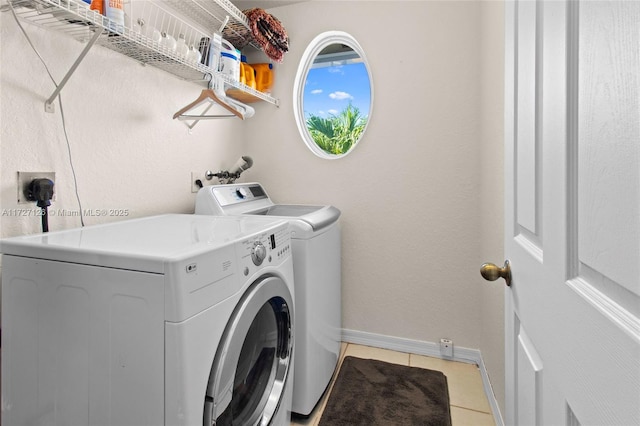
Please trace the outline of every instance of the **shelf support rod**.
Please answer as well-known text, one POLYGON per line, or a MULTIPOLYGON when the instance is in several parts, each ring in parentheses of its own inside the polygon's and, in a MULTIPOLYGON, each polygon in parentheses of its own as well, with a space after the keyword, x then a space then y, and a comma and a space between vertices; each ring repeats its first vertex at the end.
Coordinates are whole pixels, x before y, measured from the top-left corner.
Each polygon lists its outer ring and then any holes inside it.
POLYGON ((84 58, 96 42, 101 34, 102 34, 102 30, 100 28, 96 28, 95 33, 87 44, 82 51, 65 76, 62 80, 57 86, 55 90, 51 96, 45 101, 45 111, 51 113, 55 113, 55 106, 53 103, 54 101, 84 58))

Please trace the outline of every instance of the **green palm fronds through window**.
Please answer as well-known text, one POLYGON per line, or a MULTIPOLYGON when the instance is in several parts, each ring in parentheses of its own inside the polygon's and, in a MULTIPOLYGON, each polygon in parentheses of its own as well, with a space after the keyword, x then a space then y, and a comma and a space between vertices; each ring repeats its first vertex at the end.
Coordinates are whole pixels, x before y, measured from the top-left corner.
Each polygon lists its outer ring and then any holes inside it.
POLYGON ((367 124, 367 117, 361 115, 359 109, 350 104, 338 114, 325 118, 311 114, 306 121, 307 127, 311 135, 317 146, 327 153, 338 155, 347 153, 358 140, 362 134, 367 124))

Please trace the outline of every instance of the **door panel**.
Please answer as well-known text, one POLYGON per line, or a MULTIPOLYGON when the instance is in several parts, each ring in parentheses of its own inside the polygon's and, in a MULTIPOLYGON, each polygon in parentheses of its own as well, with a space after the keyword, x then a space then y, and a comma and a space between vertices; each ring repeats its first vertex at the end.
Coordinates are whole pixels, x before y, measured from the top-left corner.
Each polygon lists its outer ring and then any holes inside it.
MULTIPOLYGON (((542 404, 542 373, 543 367, 541 359, 533 344, 522 327, 518 327, 519 331, 516 340, 517 344, 516 353, 517 377, 518 382, 517 391, 517 397, 516 416, 518 425, 532 425, 541 424, 542 416, 541 410, 542 404)), ((516 323, 519 323, 516 318, 516 323)))
POLYGON ((512 267, 512 284, 505 294, 506 363, 506 424, 640 425, 640 76, 640 2, 616 1, 517 1, 506 2, 505 157, 505 251, 512 267))
POLYGON ((517 44, 518 48, 517 65, 517 126, 516 145, 517 223, 519 227, 518 232, 525 232, 526 238, 538 245, 538 239, 531 236, 539 237, 537 212, 538 212, 537 188, 538 166, 537 156, 538 140, 538 132, 536 92, 538 88, 537 80, 539 75, 537 65, 538 32, 536 29, 538 25, 537 3, 533 2, 525 2, 518 7, 518 23, 517 44))
POLYGON ((579 263, 589 269, 593 278, 587 281, 593 282, 606 279, 640 296, 640 227, 628 225, 637 224, 640 217, 640 184, 640 121, 638 76, 640 72, 640 15, 637 7, 629 7, 621 3, 599 2, 584 2, 580 4, 579 59, 579 81, 578 180, 578 210, 577 219, 579 226, 578 245, 579 263), (635 186, 620 185, 619 182, 636 182, 635 186))

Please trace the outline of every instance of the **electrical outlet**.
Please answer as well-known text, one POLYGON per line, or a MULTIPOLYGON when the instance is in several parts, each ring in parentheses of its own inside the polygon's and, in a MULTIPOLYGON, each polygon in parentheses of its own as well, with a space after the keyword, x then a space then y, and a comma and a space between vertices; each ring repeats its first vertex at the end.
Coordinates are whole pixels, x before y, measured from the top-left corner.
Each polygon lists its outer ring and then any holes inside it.
MULTIPOLYGON (((35 179, 44 178, 49 179, 56 183, 55 176, 55 172, 22 172, 18 171, 17 174, 18 183, 17 188, 17 198, 18 204, 29 204, 35 202, 27 200, 26 192, 31 181, 35 179)), ((54 194, 52 198, 52 202, 56 200, 57 187, 54 186, 54 194)))
POLYGON ((444 339, 440 339, 440 352, 444 357, 448 357, 453 358, 453 341, 448 339, 442 338, 444 339))
POLYGON ((201 187, 205 185, 207 181, 205 177, 205 173, 203 172, 198 172, 192 171, 191 174, 191 192, 193 193, 197 193, 201 187), (198 180, 203 185, 201 186, 196 183, 198 180))

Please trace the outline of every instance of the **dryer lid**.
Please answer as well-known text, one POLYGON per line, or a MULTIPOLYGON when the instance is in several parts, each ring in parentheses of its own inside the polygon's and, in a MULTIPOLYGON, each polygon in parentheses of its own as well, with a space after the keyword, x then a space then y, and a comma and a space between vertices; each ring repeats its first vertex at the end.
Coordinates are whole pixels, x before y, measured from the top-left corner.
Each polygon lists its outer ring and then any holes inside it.
POLYGON ((261 215, 288 218, 294 218, 308 223, 314 231, 320 230, 336 222, 341 214, 340 210, 333 206, 292 205, 278 204, 274 205, 247 213, 253 215, 261 215))
POLYGON ((195 210, 196 214, 233 216, 238 215, 259 215, 279 217, 290 219, 298 219, 308 225, 314 232, 323 229, 337 221, 341 213, 338 208, 328 205, 308 205, 276 204, 272 201, 259 183, 239 183, 241 184, 215 185, 204 187, 197 193, 195 210))

